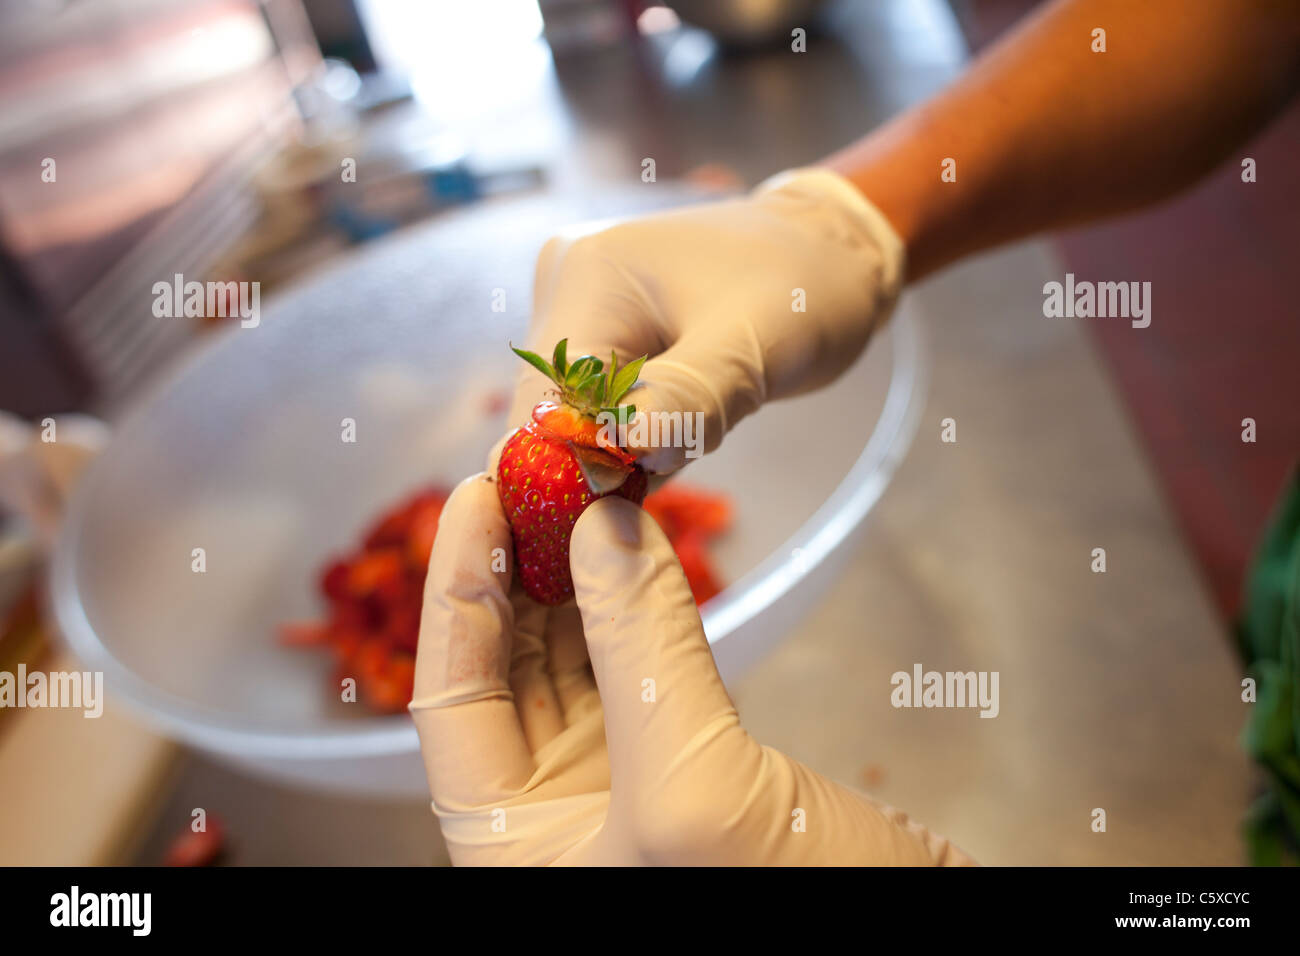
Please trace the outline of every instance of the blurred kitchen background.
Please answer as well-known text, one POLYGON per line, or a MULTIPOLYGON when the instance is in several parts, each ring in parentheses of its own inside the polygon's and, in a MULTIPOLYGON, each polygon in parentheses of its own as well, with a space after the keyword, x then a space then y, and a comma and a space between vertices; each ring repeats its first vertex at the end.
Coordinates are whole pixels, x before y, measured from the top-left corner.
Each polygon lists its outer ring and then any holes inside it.
MULTIPOLYGON (((931 395, 915 445, 845 577, 781 648, 733 686, 743 716, 755 736, 911 812, 989 863, 1234 863, 1243 859, 1236 826, 1257 784, 1236 742, 1245 715, 1229 633, 1248 557, 1300 448, 1300 328, 1288 279, 1296 261, 1300 116, 1294 108, 1241 152, 1257 160, 1260 182, 1243 189, 1235 161, 1190 193, 1149 213, 1004 249, 951 270, 912 293, 933 351, 931 395), (1062 712, 1012 707, 996 722, 937 712, 907 722, 861 679, 897 659, 942 663, 944 642, 1002 648, 1004 696, 1016 673, 1053 676, 1038 700, 1071 699, 1062 712), (1152 280, 1157 317, 1142 335, 1105 321, 1049 332, 1036 310, 1043 280, 1070 271, 1083 278, 1152 280), (1129 557, 1100 584, 1042 550, 1065 541, 1088 552, 1106 541, 1129 557), (962 458, 937 444, 938 420, 951 413, 963 419, 962 458), (1111 833, 1090 832, 1092 807, 1111 807, 1111 833), (1092 675, 1109 696, 1061 692, 1092 675), (1259 443, 1243 447, 1240 420, 1259 421, 1259 443), (971 542, 997 540, 992 558, 971 542)), ((471 0, 11 0, 0 7, 0 409, 28 421, 86 411, 109 424, 231 318, 149 320, 150 286, 171 276, 260 281, 264 300, 348 262, 365 245, 472 206, 641 185, 642 158, 654 157, 658 179, 722 194, 826 154, 951 81, 971 56, 1035 5, 1033 0, 471 0), (791 28, 806 28, 808 53, 791 52, 791 28), (346 160, 355 160, 356 183, 339 177, 346 160)), ((446 861, 426 802, 342 797, 263 781, 165 741, 124 714, 83 722, 77 714, 0 712, 0 863, 159 863, 198 805, 224 821, 223 863, 422 863, 446 861)), ((39 534, 11 507, 0 544, 0 668, 50 666, 63 652, 41 618, 39 534)))

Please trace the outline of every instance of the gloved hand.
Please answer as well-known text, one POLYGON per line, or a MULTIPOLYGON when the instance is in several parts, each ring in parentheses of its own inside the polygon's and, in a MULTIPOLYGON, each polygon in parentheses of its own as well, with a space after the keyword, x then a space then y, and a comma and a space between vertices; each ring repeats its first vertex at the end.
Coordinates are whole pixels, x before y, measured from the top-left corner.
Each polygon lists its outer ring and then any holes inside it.
MULTIPOLYGON (((904 246, 886 219, 847 180, 826 169, 803 169, 781 174, 758 187, 750 196, 561 234, 545 244, 537 262, 528 348, 548 357, 558 340, 568 337, 568 356, 591 354, 606 360, 613 349, 623 362, 649 353, 639 386, 628 398, 639 411, 698 412, 704 415, 703 452, 712 451, 735 424, 768 400, 790 396, 827 383, 849 367, 894 306, 904 272, 904 246)), ((521 364, 510 425, 523 424, 548 387, 536 372, 521 364)), ((685 464, 685 448, 640 448, 634 439, 630 444, 649 472, 668 473, 685 464)))
POLYGON ((578 520, 570 543, 577 603, 548 609, 525 598, 498 561, 511 553, 510 531, 491 478, 483 474, 463 481, 445 505, 428 575, 411 711, 418 729, 436 814, 455 864, 969 864, 961 851, 890 808, 883 807, 755 741, 745 732, 714 665, 689 588, 669 542, 648 514, 616 496, 596 501, 578 520))

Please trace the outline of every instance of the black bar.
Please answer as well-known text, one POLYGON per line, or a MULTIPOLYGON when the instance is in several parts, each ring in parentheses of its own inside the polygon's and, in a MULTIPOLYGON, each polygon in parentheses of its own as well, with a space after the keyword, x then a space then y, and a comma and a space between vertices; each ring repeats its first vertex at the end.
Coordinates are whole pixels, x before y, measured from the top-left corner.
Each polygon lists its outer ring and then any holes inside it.
POLYGON ((430 950, 445 945, 491 945, 513 929, 550 948, 578 935, 602 949, 714 938, 735 942, 753 932, 791 934, 817 946, 838 938, 869 944, 886 939, 947 946, 954 940, 995 942, 1112 939, 1185 943, 1198 937, 1229 945, 1252 934, 1294 939, 1295 875, 1284 870, 1203 868, 891 870, 626 870, 618 872, 418 869, 46 869, 0 869, 0 922, 6 943, 77 935, 79 942, 156 940, 212 944, 250 942, 337 946, 407 940, 430 950), (119 926, 51 926, 70 912, 71 887, 78 887, 81 915, 100 909, 100 894, 149 894, 149 933, 137 937, 131 923, 143 928, 143 910, 127 910, 118 896, 119 926), (632 935, 592 935, 592 930, 609 920, 632 935))

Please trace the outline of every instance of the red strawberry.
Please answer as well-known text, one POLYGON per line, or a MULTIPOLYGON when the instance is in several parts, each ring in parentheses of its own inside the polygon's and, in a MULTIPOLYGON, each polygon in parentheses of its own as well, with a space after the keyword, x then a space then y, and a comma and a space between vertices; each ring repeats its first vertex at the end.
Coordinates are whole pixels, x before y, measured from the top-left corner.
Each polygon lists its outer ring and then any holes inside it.
POLYGON ((517 573, 527 594, 539 603, 558 605, 574 595, 569 563, 569 542, 574 523, 591 502, 603 496, 591 491, 569 444, 585 449, 584 455, 627 475, 619 487, 609 492, 640 504, 646 493, 646 475, 632 456, 614 442, 596 418, 603 411, 626 421, 635 411, 634 406, 618 406, 619 401, 635 383, 645 356, 619 368, 613 354, 608 367, 594 356, 582 356, 569 365, 566 359, 567 340, 560 340, 550 364, 534 353, 512 349, 558 386, 560 402, 544 401, 535 407, 530 421, 513 434, 502 450, 498 470, 498 490, 512 529, 517 573))
POLYGON ((645 501, 644 507, 657 521, 670 539, 674 541, 688 533, 699 533, 706 540, 726 531, 731 525, 732 517, 730 501, 726 496, 691 487, 680 482, 672 482, 663 486, 645 501))
POLYGON ((672 481, 646 498, 643 506, 662 528, 672 544, 684 571, 697 605, 702 605, 722 589, 708 555, 707 542, 730 527, 732 518, 730 502, 726 496, 700 490, 672 481))
POLYGON ((280 627, 280 640, 283 645, 297 647, 323 646, 328 644, 330 637, 329 627, 325 623, 310 621, 285 622, 280 627))
POLYGON ((406 543, 408 560, 412 566, 423 571, 427 568, 442 509, 442 500, 433 500, 426 503, 420 503, 414 509, 406 543))
POLYGON ((205 830, 195 832, 189 825, 171 841, 163 860, 163 865, 170 867, 200 867, 213 865, 221 855, 225 846, 225 827, 221 818, 214 814, 207 814, 205 820, 205 830))
POLYGON ((337 560, 331 563, 321 575, 321 589, 326 596, 332 600, 344 600, 348 595, 349 566, 345 561, 337 560))
POLYGON ((699 531, 689 531, 672 540, 673 546, 697 605, 702 605, 721 591, 721 586, 718 582, 704 545, 704 537, 699 531))
POLYGON ((397 595, 402 588, 403 557, 400 551, 389 548, 367 552, 353 562, 349 570, 348 585, 349 595, 355 598, 365 598, 376 595, 388 601, 397 595))

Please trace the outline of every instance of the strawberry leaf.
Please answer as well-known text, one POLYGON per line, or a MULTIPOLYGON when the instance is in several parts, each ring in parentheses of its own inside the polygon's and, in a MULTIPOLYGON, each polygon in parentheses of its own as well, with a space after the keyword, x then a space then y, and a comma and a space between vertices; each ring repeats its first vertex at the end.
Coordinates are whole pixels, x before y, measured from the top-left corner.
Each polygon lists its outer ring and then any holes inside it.
POLYGON ((602 385, 599 402, 602 407, 613 403, 612 394, 614 377, 617 370, 617 357, 616 352, 612 350, 610 362, 607 368, 605 379, 602 385))
POLYGON ((634 405, 615 406, 603 407, 599 411, 612 415, 618 424, 627 424, 637 411, 634 405))
POLYGON ((557 383, 561 381, 554 368, 541 357, 535 353, 510 346, 513 352, 531 365, 543 374, 550 380, 557 383))
POLYGON ((617 404, 636 382, 638 375, 648 356, 643 356, 623 366, 614 377, 611 389, 612 393, 609 399, 611 404, 617 404))
POLYGON ((566 358, 567 342, 567 338, 560 340, 556 345, 554 350, 552 364, 558 376, 562 378, 566 375, 568 368, 566 358))
POLYGON ((578 358, 569 368, 564 378, 564 385, 567 389, 576 390, 583 381, 594 372, 598 373, 604 368, 601 360, 589 355, 585 355, 578 358))

